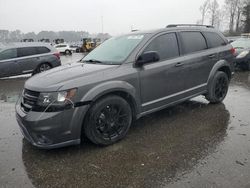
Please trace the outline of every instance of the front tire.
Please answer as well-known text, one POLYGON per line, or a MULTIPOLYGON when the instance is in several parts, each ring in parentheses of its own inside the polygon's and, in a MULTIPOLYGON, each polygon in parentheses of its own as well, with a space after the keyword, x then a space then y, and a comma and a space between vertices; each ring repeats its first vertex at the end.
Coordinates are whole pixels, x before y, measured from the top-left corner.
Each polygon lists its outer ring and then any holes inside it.
POLYGON ((229 85, 229 79, 226 73, 221 71, 218 71, 215 75, 210 85, 209 84, 208 92, 206 96, 206 98, 209 102, 214 103, 219 103, 223 101, 227 94, 229 85))
POLYGON ((94 104, 90 109, 86 116, 84 123, 84 132, 88 139, 92 142, 98 145, 110 145, 124 138, 128 131, 130 127, 132 120, 132 111, 130 106, 126 100, 118 96, 114 95, 110 95, 101 99, 94 103, 94 104))

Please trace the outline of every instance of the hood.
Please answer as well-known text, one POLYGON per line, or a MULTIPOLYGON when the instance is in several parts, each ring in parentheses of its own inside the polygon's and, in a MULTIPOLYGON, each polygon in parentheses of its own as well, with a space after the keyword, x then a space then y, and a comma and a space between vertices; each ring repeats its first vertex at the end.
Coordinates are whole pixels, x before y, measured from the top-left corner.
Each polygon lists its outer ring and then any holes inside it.
POLYGON ((101 72, 111 71, 120 65, 106 65, 96 64, 76 63, 72 63, 74 64, 69 64, 62 66, 54 68, 50 70, 36 75, 27 80, 25 84, 25 88, 30 90, 42 92, 55 91, 59 90, 59 89, 67 83, 73 82, 72 83, 72 87, 74 87, 74 80, 83 79, 92 76, 97 75, 101 72))

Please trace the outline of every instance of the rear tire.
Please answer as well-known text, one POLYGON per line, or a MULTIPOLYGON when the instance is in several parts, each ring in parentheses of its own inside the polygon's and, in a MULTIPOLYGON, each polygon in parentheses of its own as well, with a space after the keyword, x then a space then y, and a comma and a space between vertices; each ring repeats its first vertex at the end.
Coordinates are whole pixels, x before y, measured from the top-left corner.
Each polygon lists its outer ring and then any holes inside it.
POLYGON ((65 53, 65 55, 71 55, 73 53, 69 50, 66 50, 65 53))
POLYGON ((50 64, 48 63, 43 63, 39 65, 33 74, 33 75, 39 73, 44 72, 52 68, 50 64))
POLYGON ((212 103, 219 103, 223 101, 227 94, 229 85, 229 81, 228 77, 226 73, 221 71, 218 71, 214 76, 214 77, 211 83, 208 87, 208 92, 205 97, 206 97, 207 100, 212 103))
POLYGON ((110 145, 124 138, 128 131, 130 127, 132 120, 132 111, 130 106, 126 100, 118 96, 114 95, 111 95, 106 97, 102 98, 94 103, 94 104, 90 109, 86 116, 84 123, 84 132, 87 138, 92 142, 98 145, 104 145, 102 146, 110 145))

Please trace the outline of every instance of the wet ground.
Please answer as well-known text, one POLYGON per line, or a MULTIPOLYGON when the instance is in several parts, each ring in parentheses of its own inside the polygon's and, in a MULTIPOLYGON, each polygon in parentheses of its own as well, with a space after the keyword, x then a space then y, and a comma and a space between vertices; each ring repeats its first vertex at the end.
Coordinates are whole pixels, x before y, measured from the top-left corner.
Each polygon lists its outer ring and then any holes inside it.
MULTIPOLYGON (((0 80, 0 187, 102 187, 226 187, 250 187, 250 72, 237 72, 231 83, 229 93, 223 104, 215 105, 209 104, 202 96, 176 106, 154 113, 134 122, 126 138, 113 146, 105 147, 99 147, 87 142, 77 146, 46 151, 37 149, 33 147, 23 139, 15 119, 14 106, 17 99, 27 78, 23 77, 0 80)), ((80 59, 82 55, 78 54, 71 57, 62 57, 63 64, 80 59)))

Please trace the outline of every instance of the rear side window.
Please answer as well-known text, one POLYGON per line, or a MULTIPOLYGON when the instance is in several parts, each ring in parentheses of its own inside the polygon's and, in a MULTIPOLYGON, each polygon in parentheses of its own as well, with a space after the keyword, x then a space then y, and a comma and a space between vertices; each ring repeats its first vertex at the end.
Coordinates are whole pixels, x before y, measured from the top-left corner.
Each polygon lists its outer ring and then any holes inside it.
POLYGON ((202 34, 204 34, 206 38, 208 43, 208 47, 211 48, 222 46, 226 44, 226 43, 217 33, 209 32, 205 32, 202 34))
POLYGON ((49 53, 50 51, 48 48, 44 47, 36 47, 37 53, 40 54, 49 53))
POLYGON ((172 58, 179 56, 179 50, 176 35, 175 33, 169 33, 157 37, 150 43, 144 51, 144 52, 151 51, 156 51, 159 53, 160 59, 160 60, 164 60, 172 58))
POLYGON ((1 52, 0 55, 0 60, 4 60, 16 58, 17 56, 17 50, 15 49, 8 49, 6 50, 1 52))
POLYGON ((33 55, 37 54, 36 48, 34 47, 22 47, 24 48, 19 48, 17 49, 18 57, 30 56, 33 55))
POLYGON ((66 45, 57 45, 56 48, 61 48, 66 47, 66 45))
POLYGON ((182 42, 182 49, 184 54, 194 53, 195 52, 207 49, 207 46, 206 41, 202 34, 199 32, 191 32, 187 31, 189 32, 181 32, 180 34, 182 42))

